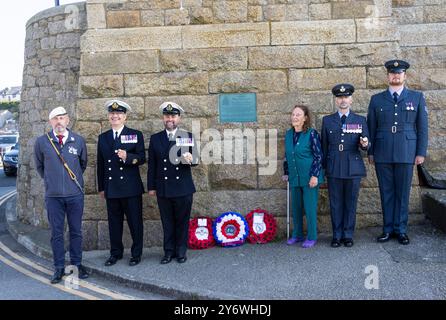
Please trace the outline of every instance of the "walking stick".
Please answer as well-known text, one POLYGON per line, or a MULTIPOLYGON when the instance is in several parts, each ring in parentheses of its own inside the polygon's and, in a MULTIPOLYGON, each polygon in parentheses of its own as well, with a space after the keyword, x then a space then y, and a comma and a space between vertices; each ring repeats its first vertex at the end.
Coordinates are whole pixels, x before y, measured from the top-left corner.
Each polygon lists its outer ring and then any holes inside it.
POLYGON ((287 181, 287 240, 289 239, 290 227, 290 206, 289 201, 290 203, 289 188, 289 181, 287 181))

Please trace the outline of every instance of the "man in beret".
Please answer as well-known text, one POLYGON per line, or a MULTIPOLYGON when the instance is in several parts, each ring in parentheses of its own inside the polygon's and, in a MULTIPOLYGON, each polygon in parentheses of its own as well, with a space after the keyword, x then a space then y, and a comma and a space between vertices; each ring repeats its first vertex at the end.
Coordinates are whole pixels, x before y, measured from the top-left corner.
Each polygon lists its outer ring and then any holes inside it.
POLYGON ((183 108, 174 102, 165 102, 159 107, 163 115, 164 130, 151 136, 148 154, 148 185, 149 195, 154 196, 156 195, 164 232, 164 255, 160 264, 168 264, 175 257, 179 263, 184 263, 187 259, 186 255, 189 223, 193 198, 193 194, 196 190, 192 178, 191 167, 198 164, 198 158, 195 141, 191 133, 179 128, 183 108))
POLYGON ((106 102, 105 107, 107 111, 111 129, 103 133, 99 136, 97 148, 97 172, 98 190, 102 197, 106 198, 110 240, 110 257, 105 261, 105 266, 112 266, 123 257, 124 247, 122 241, 124 214, 126 217, 133 243, 131 249, 131 257, 129 261, 129 266, 134 266, 140 263, 143 249, 142 195, 144 190, 139 170, 139 167, 146 162, 143 133, 125 126, 127 114, 131 109, 127 103, 119 100, 111 100, 106 102))
POLYGON ((34 157, 38 174, 44 179, 45 191, 45 202, 51 233, 51 244, 55 271, 51 279, 52 284, 60 283, 65 273, 64 224, 66 215, 68 223, 70 238, 70 263, 78 268, 78 276, 81 280, 89 277, 88 272, 81 263, 82 257, 82 219, 84 203, 84 188, 83 173, 87 166, 87 150, 85 140, 79 135, 67 129, 70 119, 64 107, 57 107, 50 112, 49 120, 52 130, 46 134, 37 138, 34 148, 34 157))
POLYGON ((323 164, 327 178, 333 235, 331 247, 339 247, 342 243, 347 247, 353 247, 353 237, 355 226, 356 209, 360 186, 361 178, 367 175, 360 150, 367 150, 369 146, 366 118, 351 111, 354 88, 352 84, 339 84, 333 87, 332 92, 335 97, 335 103, 338 110, 333 114, 323 117, 321 135, 323 154, 323 164))
POLYGON ((379 185, 383 218, 383 232, 377 239, 378 243, 388 241, 395 236, 402 245, 410 244, 407 232, 409 198, 414 165, 423 164, 426 155, 428 140, 428 116, 426 103, 422 93, 405 87, 406 71, 410 66, 408 62, 401 60, 391 60, 386 62, 388 89, 371 97, 367 119, 370 132, 371 146, 368 151, 370 163, 375 165, 379 185))

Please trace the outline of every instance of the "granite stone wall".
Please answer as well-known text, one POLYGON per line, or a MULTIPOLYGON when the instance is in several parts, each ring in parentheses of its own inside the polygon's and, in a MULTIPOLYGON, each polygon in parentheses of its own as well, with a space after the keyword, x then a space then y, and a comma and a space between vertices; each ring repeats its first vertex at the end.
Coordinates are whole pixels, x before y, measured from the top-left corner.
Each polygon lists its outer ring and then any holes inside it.
MULTIPOLYGON (((58 103, 69 107, 75 129, 86 138, 90 157, 88 168, 85 175, 87 188, 84 222, 86 248, 106 248, 108 244, 108 231, 104 201, 96 194, 95 167, 97 135, 110 128, 102 105, 108 99, 119 98, 128 102, 135 111, 129 115, 128 125, 143 132, 147 149, 150 135, 162 129, 158 107, 163 101, 170 100, 181 104, 186 110, 183 121, 185 128, 192 130, 192 122, 199 123, 201 133, 212 127, 223 135, 225 129, 278 129, 276 173, 272 175, 259 174, 264 164, 206 164, 193 169, 197 192, 194 196, 193 215, 215 216, 229 210, 245 214, 259 206, 278 216, 281 237, 285 234, 286 214, 286 185, 281 180, 285 130, 289 127, 289 112, 296 103, 308 104, 313 112, 314 126, 319 130, 323 116, 335 110, 330 90, 335 83, 350 82, 356 87, 353 110, 362 114, 366 113, 370 96, 386 88, 384 62, 395 57, 409 60, 412 65, 408 72, 408 86, 424 92, 428 103, 430 132, 427 165, 434 175, 445 173, 446 116, 446 5, 444 0, 243 0, 239 1, 199 0, 110 1, 91 0, 79 5, 83 23, 76 31, 67 32, 56 24, 64 18, 63 13, 28 22, 21 119, 22 165, 19 172, 19 216, 28 223, 45 225, 41 180, 37 176, 30 158, 34 138, 44 132, 48 111, 58 103), (218 117, 218 94, 255 92, 257 96, 257 123, 221 123, 218 117)), ((368 176, 363 181, 358 204, 357 227, 381 225, 380 201, 374 169, 367 165, 368 176)), ((162 233, 156 201, 144 195, 145 245, 161 245, 162 233)), ((422 221, 420 191, 415 174, 410 202, 411 223, 422 221)), ((321 189, 319 208, 319 230, 330 231, 327 189, 321 189)), ((145 180, 148 165, 143 165, 141 172, 145 180)), ((130 243, 126 229, 126 244, 130 243)))

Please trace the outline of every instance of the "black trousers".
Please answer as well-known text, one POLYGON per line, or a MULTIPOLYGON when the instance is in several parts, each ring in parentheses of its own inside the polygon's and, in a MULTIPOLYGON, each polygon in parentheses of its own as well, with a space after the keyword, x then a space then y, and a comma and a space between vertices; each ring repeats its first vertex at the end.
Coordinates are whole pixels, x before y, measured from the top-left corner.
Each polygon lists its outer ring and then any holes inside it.
POLYGON ((131 253, 132 257, 138 257, 142 255, 143 245, 143 229, 142 206, 142 195, 126 198, 112 198, 106 200, 108 217, 110 241, 111 248, 110 251, 111 255, 116 256, 123 256, 124 247, 122 241, 124 216, 125 214, 133 242, 131 249, 131 253))
POLYGON ((164 234, 164 244, 163 244, 165 255, 168 256, 184 257, 187 250, 189 223, 193 199, 193 195, 191 194, 186 196, 170 198, 157 197, 157 200, 160 212, 164 234))

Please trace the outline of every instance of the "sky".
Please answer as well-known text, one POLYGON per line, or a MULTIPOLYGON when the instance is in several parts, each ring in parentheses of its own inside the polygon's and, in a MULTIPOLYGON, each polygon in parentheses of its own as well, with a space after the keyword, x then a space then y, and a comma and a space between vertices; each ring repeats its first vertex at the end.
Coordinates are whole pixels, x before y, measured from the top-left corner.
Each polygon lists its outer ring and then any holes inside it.
MULTIPOLYGON (((24 60, 24 53, 26 29, 25 30, 26 23, 32 16, 41 11, 54 6, 55 0, 2 0, 0 4, 0 90, 6 87, 21 86, 24 60)), ((60 5, 77 2, 79 1, 60 0, 60 5)))

